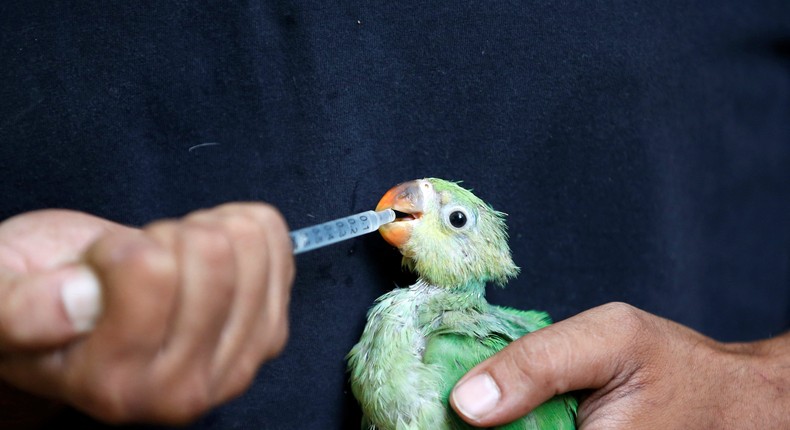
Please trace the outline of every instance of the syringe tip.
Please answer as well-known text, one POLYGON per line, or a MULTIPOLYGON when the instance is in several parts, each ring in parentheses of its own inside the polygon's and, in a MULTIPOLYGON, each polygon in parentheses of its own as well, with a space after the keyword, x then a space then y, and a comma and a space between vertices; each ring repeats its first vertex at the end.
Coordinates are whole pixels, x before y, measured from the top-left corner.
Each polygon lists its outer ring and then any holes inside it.
POLYGON ((379 226, 390 223, 394 221, 396 217, 394 210, 388 208, 381 211, 376 212, 379 222, 379 226))

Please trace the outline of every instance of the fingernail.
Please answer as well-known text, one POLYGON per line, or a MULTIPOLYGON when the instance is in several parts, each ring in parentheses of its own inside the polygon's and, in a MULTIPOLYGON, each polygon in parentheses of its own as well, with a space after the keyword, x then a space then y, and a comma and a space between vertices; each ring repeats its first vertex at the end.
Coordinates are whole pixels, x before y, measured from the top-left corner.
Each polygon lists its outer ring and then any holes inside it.
POLYGON ((81 268, 74 277, 64 282, 61 292, 61 299, 67 315, 77 333, 83 333, 89 331, 93 328, 101 310, 101 291, 98 279, 92 271, 86 268, 81 268))
POLYGON ((471 378, 464 382, 453 391, 453 399, 456 406, 461 413, 466 416, 473 419, 481 419, 495 407, 501 396, 500 390, 491 376, 487 373, 482 373, 471 378))

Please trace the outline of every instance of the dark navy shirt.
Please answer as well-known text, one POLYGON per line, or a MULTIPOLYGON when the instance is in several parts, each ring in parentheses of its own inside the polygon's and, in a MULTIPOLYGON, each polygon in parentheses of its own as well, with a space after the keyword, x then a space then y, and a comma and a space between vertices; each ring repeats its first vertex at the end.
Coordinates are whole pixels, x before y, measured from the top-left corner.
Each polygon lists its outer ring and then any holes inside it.
MULTIPOLYGON (((2 2, 0 17, 0 219, 37 208, 70 207, 134 226, 230 201, 259 199, 276 205, 294 228, 373 208, 382 194, 397 182, 431 176, 461 181, 497 209, 507 212, 514 258, 523 271, 506 289, 490 289, 490 301, 524 309, 545 309, 558 320, 603 303, 621 300, 689 326, 721 341, 760 339, 784 332, 790 322, 790 8, 788 0, 624 2, 535 1, 517 2, 440 2, 254 1, 241 2, 2 2)), ((346 382, 344 356, 360 335, 366 311, 378 295, 413 278, 400 270, 399 254, 375 234, 299 256, 291 307, 291 337, 283 356, 263 366, 249 392, 197 421, 195 428, 357 429, 360 415, 346 382)), ((85 425, 90 421, 73 413, 62 417, 85 425)))

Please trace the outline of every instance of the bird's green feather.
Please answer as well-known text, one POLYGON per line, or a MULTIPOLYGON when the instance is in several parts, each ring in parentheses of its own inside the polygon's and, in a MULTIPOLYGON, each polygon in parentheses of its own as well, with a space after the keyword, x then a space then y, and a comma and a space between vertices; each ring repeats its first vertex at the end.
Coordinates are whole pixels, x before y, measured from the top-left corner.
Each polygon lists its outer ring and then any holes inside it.
POLYGON ((519 269, 513 262, 507 242, 508 236, 505 221, 505 214, 495 210, 488 204, 467 190, 452 182, 431 178, 427 179, 432 185, 437 197, 434 201, 427 201, 421 226, 401 250, 404 256, 403 264, 434 285, 453 287, 469 283, 481 283, 492 282, 503 286, 507 280, 518 275, 519 269), (461 207, 468 211, 474 225, 467 229, 459 230, 453 228, 445 221, 443 208, 461 207))
MULTIPOLYGON (((361 339, 348 354, 351 387, 363 410, 363 428, 384 430, 395 429, 465 429, 472 428, 458 417, 448 404, 449 393, 460 378, 470 369, 520 337, 551 324, 548 314, 537 311, 526 311, 490 305, 483 296, 486 282, 502 284, 519 272, 510 255, 503 213, 496 211, 469 191, 452 182, 436 179, 427 179, 419 184, 431 190, 423 215, 408 241, 401 248, 405 265, 418 273, 420 278, 414 286, 391 291, 378 299, 368 314, 368 320, 361 339), (457 209, 463 211, 471 221, 463 228, 455 228, 447 222, 446 213, 457 209)), ((569 395, 562 395, 549 400, 526 416, 498 428, 516 430, 562 430, 575 428, 576 399, 569 395)))
MULTIPOLYGON (((506 346, 510 341, 500 336, 493 335, 485 339, 477 339, 467 336, 452 334, 436 336, 429 342, 425 352, 424 362, 435 366, 440 370, 441 378, 444 384, 441 389, 443 402, 449 410, 448 400, 450 392, 460 378, 469 370, 477 364, 486 359, 506 346)), ((576 407, 576 399, 569 396, 559 396, 543 404, 528 415, 496 429, 521 430, 548 429, 556 430, 575 429, 574 422, 576 407)), ((451 412, 452 429, 470 429, 474 428, 461 420, 455 413, 451 412)))

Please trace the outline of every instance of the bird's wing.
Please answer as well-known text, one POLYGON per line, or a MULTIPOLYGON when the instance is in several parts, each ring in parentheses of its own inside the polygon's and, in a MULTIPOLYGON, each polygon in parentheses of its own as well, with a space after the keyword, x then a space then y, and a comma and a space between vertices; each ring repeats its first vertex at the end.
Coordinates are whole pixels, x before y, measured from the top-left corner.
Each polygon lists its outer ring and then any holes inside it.
MULTIPOLYGON (((433 366, 442 374, 443 385, 440 390, 446 406, 449 394, 456 383, 467 371, 503 348, 510 342, 527 333, 550 324, 549 316, 542 312, 493 307, 490 316, 474 327, 460 325, 455 329, 448 327, 441 328, 428 337, 423 357, 424 362, 433 366)), ((571 396, 558 396, 543 404, 527 416, 507 425, 497 428, 512 430, 554 429, 558 430, 575 429, 576 400, 571 396)), ((455 429, 472 429, 453 412, 451 417, 455 429)))

